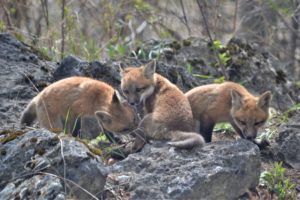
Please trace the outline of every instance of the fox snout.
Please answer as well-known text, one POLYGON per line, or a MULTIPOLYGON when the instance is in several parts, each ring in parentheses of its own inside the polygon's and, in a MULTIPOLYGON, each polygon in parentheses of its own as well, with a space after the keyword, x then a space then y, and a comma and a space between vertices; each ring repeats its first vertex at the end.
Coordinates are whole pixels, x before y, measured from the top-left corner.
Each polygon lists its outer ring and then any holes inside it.
POLYGON ((140 102, 140 98, 136 95, 132 97, 129 96, 127 97, 128 101, 127 99, 128 103, 132 106, 135 106, 139 104, 140 102))
POLYGON ((252 141, 256 138, 257 134, 257 131, 255 130, 244 129, 242 132, 242 137, 245 139, 252 141))

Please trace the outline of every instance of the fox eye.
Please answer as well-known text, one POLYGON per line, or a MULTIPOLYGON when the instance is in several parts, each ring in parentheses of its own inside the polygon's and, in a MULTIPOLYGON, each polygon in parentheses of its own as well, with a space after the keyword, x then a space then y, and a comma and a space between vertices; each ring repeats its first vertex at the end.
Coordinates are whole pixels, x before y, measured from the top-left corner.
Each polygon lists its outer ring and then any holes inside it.
POLYGON ((140 87, 142 88, 136 88, 136 92, 140 92, 146 89, 145 87, 140 87))
POLYGON ((246 125, 246 122, 242 120, 238 120, 238 122, 242 125, 246 125))
POLYGON ((127 90, 123 90, 124 93, 127 94, 130 92, 127 90))
POLYGON ((262 124, 266 121, 257 121, 259 122, 255 122, 255 126, 263 125, 262 124))

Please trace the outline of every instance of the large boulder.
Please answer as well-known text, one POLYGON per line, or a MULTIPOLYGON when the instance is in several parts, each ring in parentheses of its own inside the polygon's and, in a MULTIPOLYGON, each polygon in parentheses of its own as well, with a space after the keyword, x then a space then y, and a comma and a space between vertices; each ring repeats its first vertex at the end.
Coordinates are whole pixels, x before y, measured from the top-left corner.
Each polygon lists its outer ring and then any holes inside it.
POLYGON ((13 199, 18 199, 23 200, 27 199, 44 200, 51 200, 53 199, 58 200, 62 200, 66 199, 67 195, 64 193, 64 189, 63 184, 60 179, 60 178, 49 175, 35 175, 30 178, 24 180, 22 179, 18 179, 15 181, 13 181, 6 185, 4 189, 0 192, 0 198, 4 200, 13 199))
POLYGON ((278 137, 276 137, 274 142, 272 144, 272 150, 275 157, 278 160, 284 161, 284 163, 297 170, 300 170, 300 116, 300 110, 298 110, 289 120, 287 124, 282 125, 279 129, 278 137))
POLYGON ((177 150, 170 146, 156 144, 150 145, 146 145, 140 153, 133 154, 129 155, 126 159, 114 165, 111 170, 110 178, 114 180, 115 184, 120 185, 129 184, 127 190, 130 199, 225 199, 232 200, 244 194, 249 188, 253 188, 258 184, 260 172, 260 153, 258 147, 252 143, 245 140, 241 139, 233 142, 229 141, 216 142, 208 144, 202 148, 197 148, 190 150, 177 150))
POLYGON ((57 67, 55 63, 44 60, 38 56, 31 47, 17 40, 9 34, 4 33, 0 33, 0 78, 1 82, 0 87, 0 128, 8 128, 17 127, 19 116, 29 99, 35 96, 42 88, 46 86, 51 79, 51 72, 57 67))
POLYGON ((0 148, 1 153, 0 158, 0 181, 0 199, 12 199, 16 198, 25 199, 60 199, 67 196, 73 196, 78 199, 84 199, 91 198, 91 194, 99 197, 106 181, 107 171, 103 165, 99 157, 92 154, 84 144, 79 142, 75 138, 64 136, 59 136, 43 129, 39 129, 25 133, 17 138, 2 145, 0 148))

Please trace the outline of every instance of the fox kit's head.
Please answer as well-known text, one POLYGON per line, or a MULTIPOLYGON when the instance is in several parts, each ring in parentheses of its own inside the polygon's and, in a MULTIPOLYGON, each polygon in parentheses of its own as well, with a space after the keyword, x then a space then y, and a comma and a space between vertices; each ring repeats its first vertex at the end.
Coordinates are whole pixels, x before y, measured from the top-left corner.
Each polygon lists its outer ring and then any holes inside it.
POLYGON ((99 122, 106 130, 117 133, 126 133, 132 130, 136 127, 136 116, 134 111, 132 108, 124 98, 115 90, 114 94, 113 94, 111 103, 110 108, 107 109, 102 111, 96 111, 95 114, 99 122))
POLYGON ((155 61, 151 61, 151 62, 138 68, 134 68, 130 67, 125 69, 124 67, 120 65, 120 73, 122 78, 121 81, 121 88, 128 101, 131 105, 136 105, 145 101, 154 91, 156 83, 155 71, 156 67, 156 63, 155 61))
POLYGON ((241 94, 234 90, 231 91, 232 102, 231 115, 235 123, 241 131, 242 133, 241 137, 246 139, 253 140, 256 138, 258 129, 265 124, 267 120, 269 115, 268 116, 269 111, 268 111, 272 95, 270 91, 265 92, 261 96, 257 97, 243 97, 241 94))

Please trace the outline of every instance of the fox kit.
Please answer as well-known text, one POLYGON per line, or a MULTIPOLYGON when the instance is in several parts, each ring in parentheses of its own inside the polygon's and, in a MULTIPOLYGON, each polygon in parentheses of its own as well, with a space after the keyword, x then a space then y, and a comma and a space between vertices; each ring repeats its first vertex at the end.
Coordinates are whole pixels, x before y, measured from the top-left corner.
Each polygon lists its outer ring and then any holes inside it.
POLYGON ((258 129, 265 123, 268 118, 268 111, 271 98, 271 92, 267 91, 257 98, 251 94, 241 85, 231 82, 226 82, 221 84, 213 84, 201 86, 192 89, 185 94, 189 101, 190 102, 193 114, 195 120, 199 120, 200 124, 200 132, 204 137, 206 142, 211 142, 213 128, 216 123, 221 122, 230 122, 233 127, 242 138, 253 140, 256 138, 258 129))
MULTIPOLYGON (((143 102, 143 104, 145 115, 141 121, 138 128, 144 135, 146 139, 171 140, 168 144, 180 148, 191 148, 195 146, 202 145, 204 141, 203 137, 193 131, 193 118, 191 109, 188 100, 178 88, 161 75, 155 73, 156 65, 155 61, 151 62, 138 68, 124 68, 120 65, 121 77, 122 75, 121 84, 121 88, 124 94, 127 98, 130 104, 135 105, 143 102)), ((136 147, 140 141, 137 136, 134 147, 137 150, 143 146, 136 147)))
POLYGON ((72 133, 78 119, 80 118, 80 122, 81 130, 89 130, 91 123, 91 118, 95 121, 94 125, 98 127, 97 135, 99 134, 101 125, 106 129, 112 132, 123 132, 134 127, 135 119, 135 115, 129 104, 121 97, 117 91, 107 84, 103 82, 84 77, 71 77, 56 82, 48 86, 29 103, 22 115, 21 120, 21 124, 30 125, 36 118, 42 127, 52 130, 62 130, 66 128, 68 133, 72 133), (97 119, 100 124, 100 126, 97 124, 97 119))

